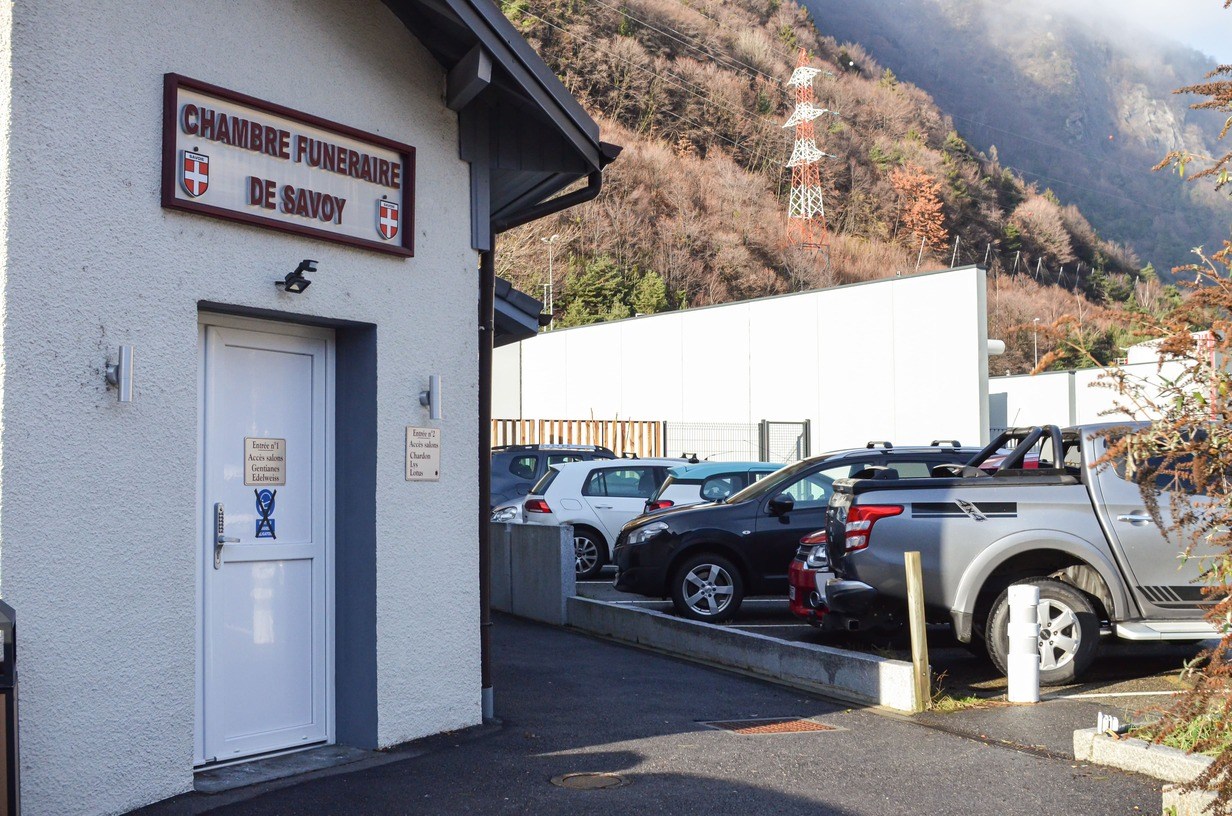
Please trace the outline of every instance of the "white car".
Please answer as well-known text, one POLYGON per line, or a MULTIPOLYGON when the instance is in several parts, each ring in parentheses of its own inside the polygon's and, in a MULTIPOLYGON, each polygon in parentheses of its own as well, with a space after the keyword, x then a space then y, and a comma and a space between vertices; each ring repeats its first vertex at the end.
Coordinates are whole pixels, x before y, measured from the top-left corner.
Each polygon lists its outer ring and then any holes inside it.
POLYGON ((654 495, 667 477, 669 469, 683 463, 681 459, 647 458, 585 461, 555 465, 536 483, 522 503, 522 519, 524 523, 550 525, 573 524, 577 577, 582 579, 594 577, 610 560, 615 543, 623 524, 644 513, 646 501, 654 495))

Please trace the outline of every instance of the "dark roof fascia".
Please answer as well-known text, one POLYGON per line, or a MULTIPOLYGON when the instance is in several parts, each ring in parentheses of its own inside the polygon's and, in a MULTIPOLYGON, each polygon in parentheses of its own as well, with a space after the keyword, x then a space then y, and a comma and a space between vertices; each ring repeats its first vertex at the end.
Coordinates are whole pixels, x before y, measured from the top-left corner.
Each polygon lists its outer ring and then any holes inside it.
POLYGON ((496 329, 493 345, 500 346, 505 345, 532 337, 539 331, 542 303, 531 296, 514 288, 509 281, 496 277, 495 282, 495 291, 494 306, 496 329))
POLYGON ((585 177, 574 173, 556 173, 548 176, 516 199, 492 214, 492 220, 496 222, 513 215, 523 210, 537 205, 548 200, 565 188, 585 177))
POLYGON ((437 8, 446 5, 478 39, 491 57, 550 120, 590 166, 598 170, 603 163, 598 126, 492 0, 418 0, 437 8))

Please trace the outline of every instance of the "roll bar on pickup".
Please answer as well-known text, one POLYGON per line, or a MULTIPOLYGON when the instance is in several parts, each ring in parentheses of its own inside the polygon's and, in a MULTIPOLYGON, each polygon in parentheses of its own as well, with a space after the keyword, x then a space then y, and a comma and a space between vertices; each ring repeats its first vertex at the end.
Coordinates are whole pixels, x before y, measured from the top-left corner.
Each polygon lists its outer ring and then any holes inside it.
POLYGON ((996 472, 1002 472, 1021 468, 1028 452, 1042 439, 1047 435, 1053 446, 1054 466, 1059 466, 1063 452, 1061 429, 1055 425, 1046 425, 1006 429, 966 463, 967 467, 979 468, 984 462, 1010 443, 1014 443, 1012 450, 998 466, 996 472))

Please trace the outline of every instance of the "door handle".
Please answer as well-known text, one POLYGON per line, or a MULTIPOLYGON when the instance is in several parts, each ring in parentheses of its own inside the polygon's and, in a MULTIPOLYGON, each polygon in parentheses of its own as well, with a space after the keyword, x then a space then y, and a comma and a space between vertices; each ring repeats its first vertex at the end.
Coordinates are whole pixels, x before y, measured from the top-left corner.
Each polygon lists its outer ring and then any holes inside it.
POLYGON ((1147 522, 1153 521, 1149 514, 1123 514, 1117 516, 1117 521, 1132 523, 1147 522))
POLYGON ((214 568, 217 570, 221 568, 221 557, 223 545, 229 543, 239 543, 239 539, 234 537, 229 537, 224 534, 225 522, 225 513, 223 503, 215 503, 214 508, 214 568))
POLYGON ((608 505, 594 505, 595 509, 613 509, 612 506, 608 505))

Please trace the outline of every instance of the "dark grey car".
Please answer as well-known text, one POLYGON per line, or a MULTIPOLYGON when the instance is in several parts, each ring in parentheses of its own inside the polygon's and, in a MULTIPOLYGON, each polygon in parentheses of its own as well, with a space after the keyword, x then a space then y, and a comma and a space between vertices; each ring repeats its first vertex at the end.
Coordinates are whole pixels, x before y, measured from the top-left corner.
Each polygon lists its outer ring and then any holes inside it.
POLYGON ((491 509, 524 496, 552 465, 570 462, 615 458, 615 453, 608 448, 591 445, 543 444, 497 446, 492 452, 491 509))

